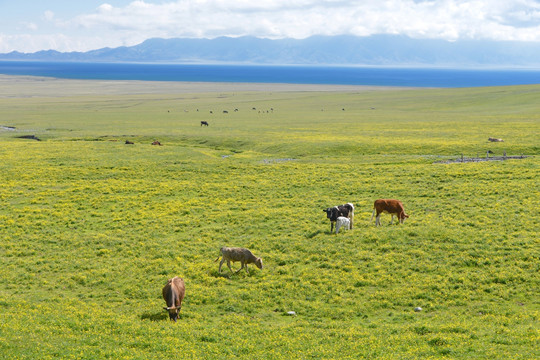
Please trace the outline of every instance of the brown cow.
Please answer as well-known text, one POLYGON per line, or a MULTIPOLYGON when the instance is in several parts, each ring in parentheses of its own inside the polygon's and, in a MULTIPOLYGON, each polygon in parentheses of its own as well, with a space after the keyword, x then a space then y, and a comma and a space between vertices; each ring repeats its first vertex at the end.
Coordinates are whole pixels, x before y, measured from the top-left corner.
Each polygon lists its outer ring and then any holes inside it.
POLYGON ((405 220, 410 215, 405 214, 403 205, 400 200, 388 199, 379 199, 374 202, 374 208, 370 222, 372 221, 374 216, 376 216, 376 223, 375 221, 376 226, 380 225, 380 217, 381 213, 386 212, 392 215, 391 224, 393 224, 393 219, 394 215, 397 215, 399 222, 403 224, 405 220))
POLYGON ((170 320, 177 321, 178 316, 181 309, 181 305, 185 294, 185 285, 183 279, 179 277, 175 277, 168 280, 168 283, 163 287, 162 291, 163 297, 167 305, 168 306, 163 308, 168 311, 170 320))
POLYGON ((152 142, 152 145, 162 146, 162 145, 159 141, 155 140, 157 141, 152 142))

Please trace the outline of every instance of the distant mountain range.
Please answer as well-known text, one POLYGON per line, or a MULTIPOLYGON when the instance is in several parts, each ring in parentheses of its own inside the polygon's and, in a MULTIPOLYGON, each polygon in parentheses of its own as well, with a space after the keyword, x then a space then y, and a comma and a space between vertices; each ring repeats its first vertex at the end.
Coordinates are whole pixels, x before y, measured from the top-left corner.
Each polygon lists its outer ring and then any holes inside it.
POLYGON ((243 63, 266 64, 310 64, 404 66, 491 66, 540 67, 540 42, 499 42, 495 41, 463 40, 453 42, 429 39, 413 39, 405 36, 391 35, 375 35, 367 37, 343 36, 315 36, 300 40, 294 39, 284 39, 274 40, 251 37, 202 39, 179 38, 173 39, 150 39, 138 45, 128 47, 106 48, 84 52, 69 52, 65 53, 51 50, 28 53, 13 52, 0 55, 0 60, 69 61, 104 62, 159 62, 182 63, 243 63))

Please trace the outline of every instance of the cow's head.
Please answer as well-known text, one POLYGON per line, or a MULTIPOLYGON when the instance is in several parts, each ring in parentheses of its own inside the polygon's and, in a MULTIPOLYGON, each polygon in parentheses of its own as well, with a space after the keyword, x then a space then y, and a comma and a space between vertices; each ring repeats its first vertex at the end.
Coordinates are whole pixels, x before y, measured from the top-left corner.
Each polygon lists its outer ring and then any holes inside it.
POLYGON ((409 215, 408 215, 403 212, 401 212, 400 217, 400 222, 403 224, 406 219, 409 218, 409 215))
POLYGON ((175 321, 177 321, 180 310, 180 307, 177 308, 173 306, 174 307, 164 307, 163 309, 168 311, 170 320, 177 322, 175 321))
POLYGON ((263 263, 261 258, 256 258, 255 263, 256 266, 260 269, 264 268, 263 267, 263 263))
POLYGON ((333 208, 328 208, 323 210, 323 212, 326 212, 327 216, 327 218, 333 221, 335 221, 339 215, 339 211, 337 207, 331 207, 333 208))

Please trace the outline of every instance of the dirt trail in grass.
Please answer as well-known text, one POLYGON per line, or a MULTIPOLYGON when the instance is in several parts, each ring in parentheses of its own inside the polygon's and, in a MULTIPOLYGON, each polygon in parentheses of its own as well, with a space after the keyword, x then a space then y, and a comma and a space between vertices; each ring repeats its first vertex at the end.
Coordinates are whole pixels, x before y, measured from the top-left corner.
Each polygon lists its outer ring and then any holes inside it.
POLYGON ((451 160, 439 161, 435 163, 438 163, 446 164, 457 163, 468 163, 473 162, 496 161, 504 161, 506 160, 525 159, 531 156, 518 155, 520 156, 496 156, 481 158, 482 157, 469 158, 465 157, 463 158, 459 158, 451 160))
POLYGON ((354 92, 363 91, 375 91, 399 89, 410 89, 412 88, 398 87, 366 86, 346 85, 306 84, 258 83, 233 83, 187 82, 147 81, 123 80, 78 80, 41 77, 0 75, 0 98, 50 97, 75 96, 79 95, 138 94, 183 93, 226 92, 258 91, 265 92, 326 91, 354 92))

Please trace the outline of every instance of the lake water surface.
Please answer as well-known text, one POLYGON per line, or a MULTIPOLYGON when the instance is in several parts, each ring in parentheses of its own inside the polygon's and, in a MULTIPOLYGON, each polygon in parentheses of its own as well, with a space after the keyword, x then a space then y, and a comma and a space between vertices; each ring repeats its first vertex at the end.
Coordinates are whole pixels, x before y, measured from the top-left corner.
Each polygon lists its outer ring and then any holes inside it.
POLYGON ((265 83, 320 84, 425 87, 469 87, 540 84, 540 69, 471 69, 425 68, 367 67, 339 66, 305 66, 247 65, 214 65, 115 63, 60 62, 18 61, 0 61, 0 74, 40 76, 73 79, 130 80, 165 81, 265 83))

